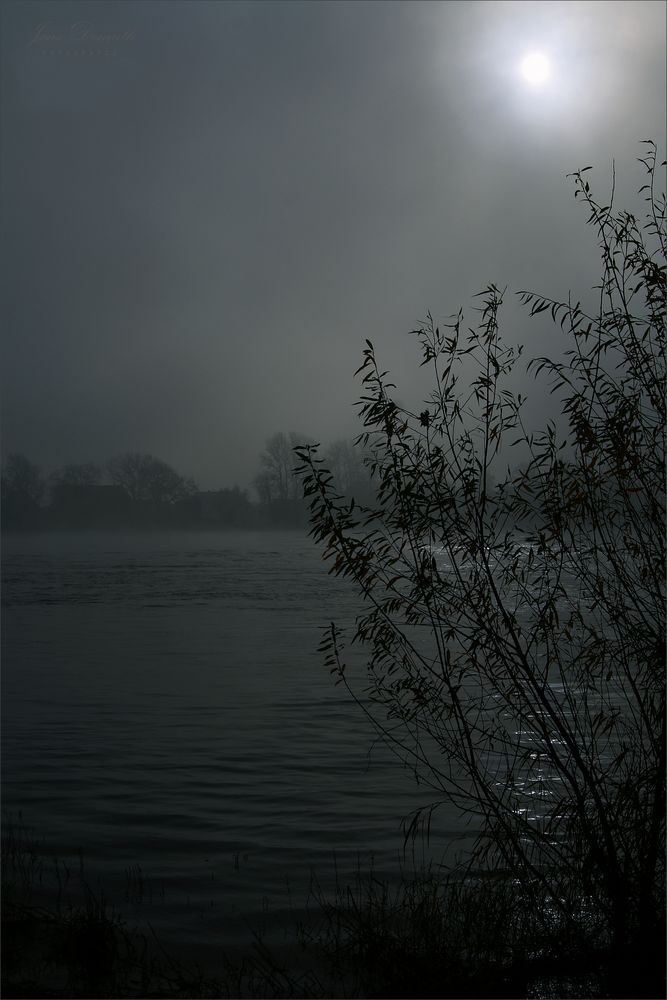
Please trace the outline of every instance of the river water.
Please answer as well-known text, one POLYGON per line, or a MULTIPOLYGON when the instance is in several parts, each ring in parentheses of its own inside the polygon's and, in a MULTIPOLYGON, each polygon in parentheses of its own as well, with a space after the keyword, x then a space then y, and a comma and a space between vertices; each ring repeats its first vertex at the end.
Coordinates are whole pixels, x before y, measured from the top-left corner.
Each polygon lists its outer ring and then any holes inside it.
MULTIPOLYGON (((336 687, 316 648, 328 621, 351 622, 360 605, 348 583, 331 577, 312 542, 296 532, 127 535, 88 533, 7 537, 3 545, 3 806, 6 814, 22 814, 25 825, 72 871, 82 857, 88 882, 101 889, 128 920, 149 920, 166 942, 204 957, 217 948, 242 946, 255 931, 286 932, 303 912, 312 873, 325 890, 372 866, 379 876, 396 878, 416 860, 404 854, 400 820, 431 797, 384 747, 376 743, 367 719, 342 688, 336 687)), ((460 816, 440 809, 428 852, 436 859, 459 848, 469 830, 460 816)))

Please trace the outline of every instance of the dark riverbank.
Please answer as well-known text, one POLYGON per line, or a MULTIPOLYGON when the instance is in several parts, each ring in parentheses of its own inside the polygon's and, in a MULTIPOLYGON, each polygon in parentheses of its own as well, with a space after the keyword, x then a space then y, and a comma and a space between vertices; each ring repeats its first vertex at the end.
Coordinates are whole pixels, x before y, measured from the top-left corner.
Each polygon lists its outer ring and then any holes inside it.
POLYGON ((432 997, 501 998, 553 998, 664 997, 663 985, 648 982, 645 969, 637 968, 632 993, 619 992, 608 953, 591 949, 590 942, 569 940, 565 929, 554 925, 550 934, 523 909, 516 887, 494 878, 465 883, 440 881, 431 876, 392 889, 371 875, 360 873, 356 884, 340 887, 334 898, 327 898, 314 887, 308 910, 311 919, 294 926, 294 940, 275 953, 256 932, 245 953, 225 954, 221 947, 218 970, 204 970, 181 955, 169 954, 149 927, 133 927, 124 921, 122 901, 106 900, 101 889, 91 890, 83 865, 74 876, 55 860, 48 861, 21 827, 8 823, 3 836, 2 926, 3 930, 2 995, 6 998, 104 997, 125 998, 341 997, 394 998, 432 997))

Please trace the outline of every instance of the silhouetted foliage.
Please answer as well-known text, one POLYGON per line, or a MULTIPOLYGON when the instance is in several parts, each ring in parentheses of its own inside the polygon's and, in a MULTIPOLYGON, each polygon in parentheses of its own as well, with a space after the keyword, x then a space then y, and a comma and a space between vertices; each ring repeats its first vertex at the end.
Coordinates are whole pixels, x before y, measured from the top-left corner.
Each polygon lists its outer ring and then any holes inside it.
POLYGON ((122 486, 132 500, 148 502, 156 504, 171 504, 186 499, 194 494, 197 489, 194 479, 181 477, 171 466, 149 454, 127 453, 113 459, 108 463, 107 470, 109 477, 114 485, 122 486))
POLYGON ((275 501, 292 501, 301 499, 300 485, 294 474, 295 461, 294 450, 298 445, 312 444, 314 439, 304 434, 278 432, 268 439, 260 458, 261 469, 253 482, 261 502, 266 504, 275 501))
POLYGON ((372 485, 368 470, 364 462, 364 455, 362 449, 355 447, 354 441, 346 440, 338 440, 331 443, 325 450, 325 460, 334 477, 338 489, 351 499, 353 497, 360 501, 370 501, 372 494, 372 485))
POLYGON ((40 505, 44 497, 46 485, 44 478, 38 466, 20 453, 10 453, 2 469, 2 500, 15 499, 27 505, 40 505))
POLYGON ((568 346, 560 358, 532 358, 527 369, 547 381, 562 405, 562 420, 533 435, 524 424, 524 398, 509 387, 523 352, 500 335, 501 291, 491 284, 481 296, 478 325, 467 329, 462 311, 444 326, 429 320, 416 333, 424 365, 431 366, 433 391, 418 413, 398 405, 370 340, 363 354, 360 446, 366 449, 378 500, 371 505, 352 504, 342 496, 315 447, 298 448, 314 538, 322 543, 333 572, 355 580, 366 603, 351 636, 367 653, 368 682, 363 701, 346 671, 344 630, 332 623, 321 645, 327 663, 396 752, 435 793, 435 802, 411 818, 411 833, 445 800, 478 818, 481 832, 469 866, 487 866, 512 878, 520 904, 542 925, 546 940, 559 933, 607 951, 609 995, 664 996, 665 788, 665 356, 666 244, 665 199, 654 190, 656 157, 653 143, 641 161, 647 170, 645 220, 595 201, 583 169, 574 173, 575 196, 585 202, 601 253, 602 276, 593 308, 528 292, 517 293, 533 314, 548 313, 568 346), (529 456, 521 471, 510 473, 506 460, 513 445, 529 456))
POLYGON ((102 477, 102 470, 98 465, 92 462, 72 463, 66 464, 55 470, 49 477, 51 486, 91 486, 100 484, 102 477))
POLYGON ((307 508, 304 504, 299 481, 295 474, 295 448, 300 445, 311 445, 314 439, 304 434, 278 432, 268 439, 260 458, 261 468, 253 483, 260 502, 259 512, 262 523, 270 527, 300 528, 307 526, 307 508))
POLYGON ((20 453, 9 453, 2 469, 1 486, 2 529, 11 528, 28 529, 41 525, 41 505, 45 494, 46 484, 40 468, 20 453))

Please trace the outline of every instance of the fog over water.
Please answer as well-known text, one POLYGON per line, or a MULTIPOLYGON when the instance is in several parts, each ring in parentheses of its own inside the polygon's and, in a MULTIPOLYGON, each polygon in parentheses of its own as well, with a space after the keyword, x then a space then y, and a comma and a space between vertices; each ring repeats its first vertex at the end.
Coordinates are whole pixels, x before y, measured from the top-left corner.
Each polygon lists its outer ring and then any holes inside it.
MULTIPOLYGON (((489 281, 563 296, 589 287, 597 277, 591 239, 564 174, 589 163, 597 167, 601 199, 609 187, 612 158, 616 156, 619 198, 641 184, 633 164, 638 140, 664 132, 665 10, 661 3, 69 3, 52 1, 2 5, 3 430, 4 452, 22 451, 47 471, 65 462, 100 461, 129 450, 154 453, 206 489, 251 484, 264 440, 277 430, 296 430, 326 440, 354 434, 355 371, 365 336, 376 342, 406 401, 420 396, 414 341, 405 335, 431 310, 437 319, 453 313, 489 281), (521 58, 535 48, 547 49, 554 73, 543 87, 529 86, 518 70, 521 58)), ((555 338, 509 304, 506 333, 537 347, 555 338)))

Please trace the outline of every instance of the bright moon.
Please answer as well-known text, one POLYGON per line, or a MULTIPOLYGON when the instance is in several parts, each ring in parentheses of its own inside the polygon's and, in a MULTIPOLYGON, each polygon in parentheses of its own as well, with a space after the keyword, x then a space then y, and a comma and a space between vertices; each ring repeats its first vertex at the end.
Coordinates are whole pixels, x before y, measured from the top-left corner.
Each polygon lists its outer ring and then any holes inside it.
POLYGON ((520 65, 520 71, 525 80, 530 84, 536 86, 543 84, 549 78, 551 70, 550 63, 546 55, 540 52, 534 52, 525 56, 520 65))

